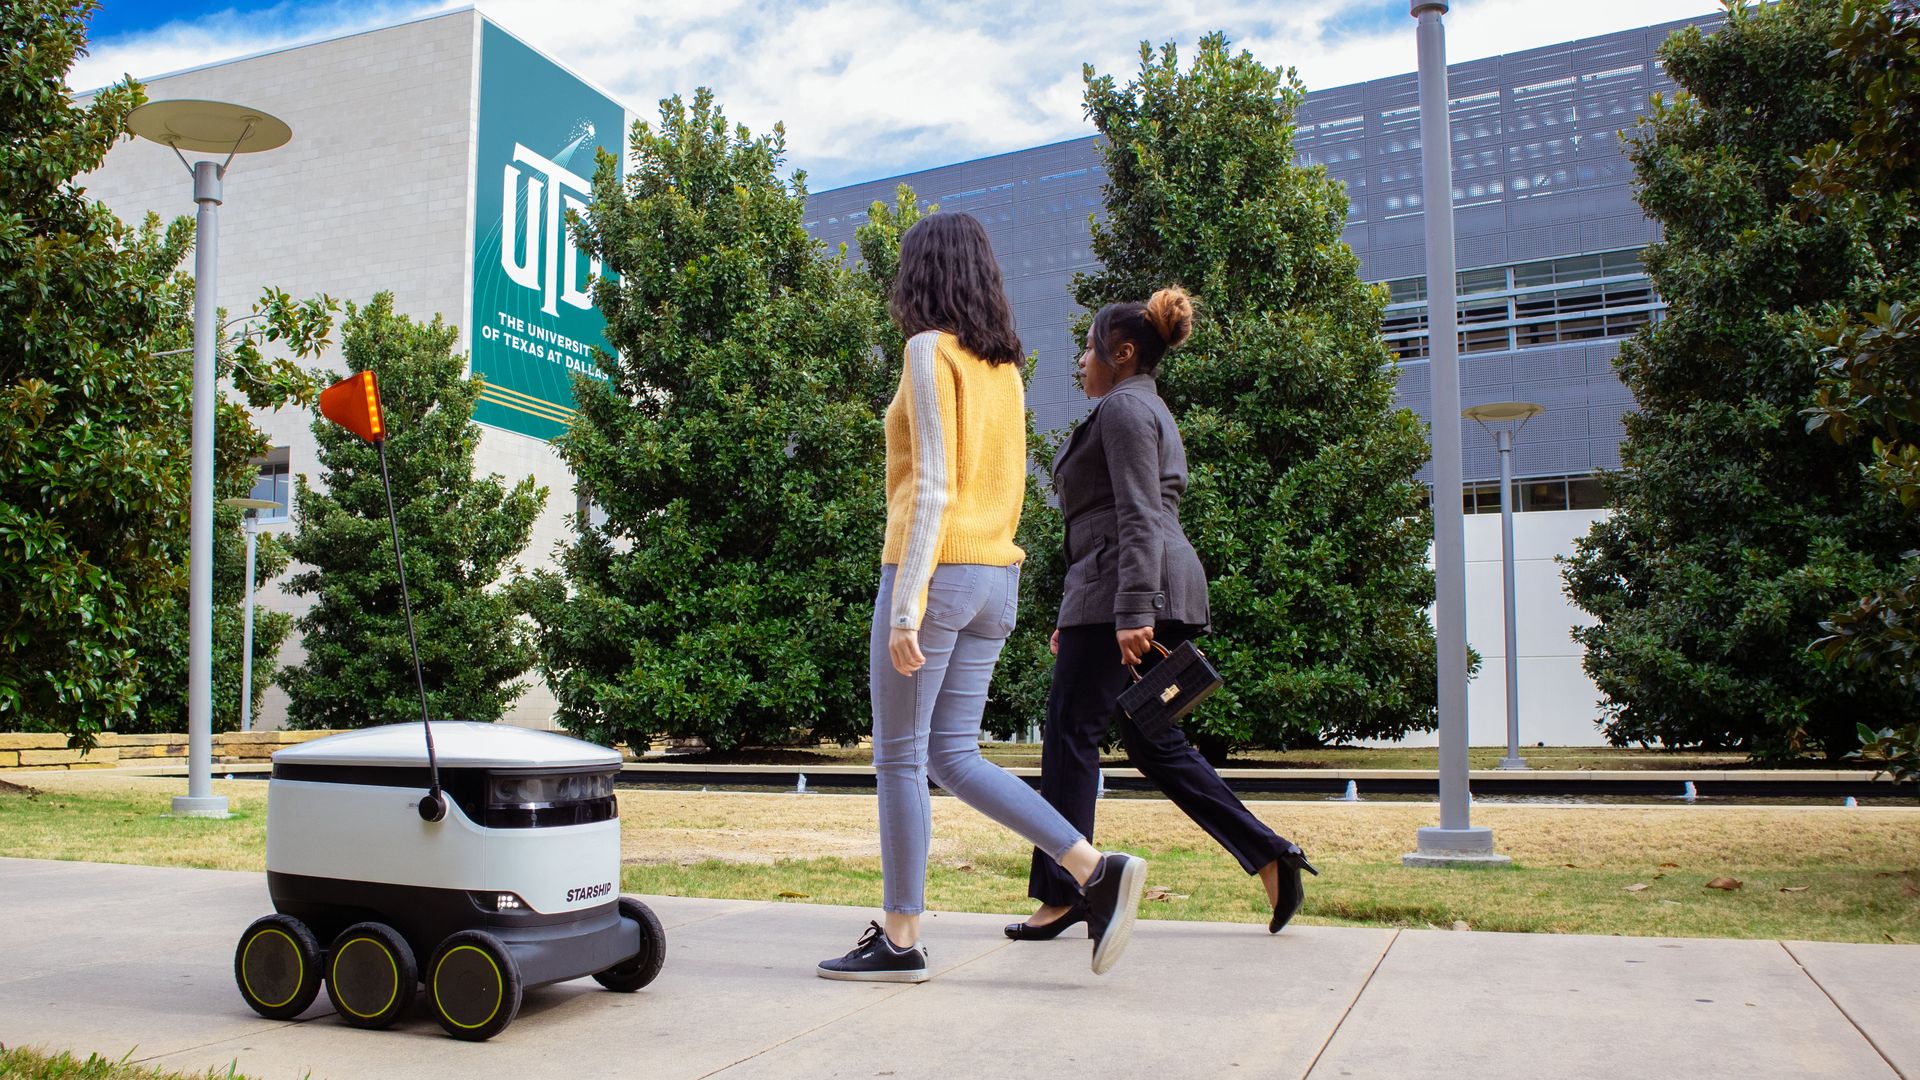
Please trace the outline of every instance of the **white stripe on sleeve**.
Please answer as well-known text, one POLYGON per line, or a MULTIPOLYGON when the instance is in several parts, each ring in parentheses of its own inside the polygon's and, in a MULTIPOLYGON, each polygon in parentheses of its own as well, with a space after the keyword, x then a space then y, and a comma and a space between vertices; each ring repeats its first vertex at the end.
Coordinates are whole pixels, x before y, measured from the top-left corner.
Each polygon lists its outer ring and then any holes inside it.
POLYGON ((927 590, 933 572, 948 499, 948 468, 945 437, 939 398, 938 333, 930 331, 915 335, 907 344, 907 377, 912 396, 912 463, 916 489, 906 547, 896 573, 890 625, 902 629, 919 629, 927 590))

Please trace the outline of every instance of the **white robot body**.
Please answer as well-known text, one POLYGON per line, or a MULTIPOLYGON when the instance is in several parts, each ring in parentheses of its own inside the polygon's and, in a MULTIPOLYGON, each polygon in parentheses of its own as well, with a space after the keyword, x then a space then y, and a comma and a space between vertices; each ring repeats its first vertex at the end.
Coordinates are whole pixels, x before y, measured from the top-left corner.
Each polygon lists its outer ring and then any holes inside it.
POLYGON ((268 874, 512 895, 528 910, 550 915, 609 905, 617 894, 621 839, 611 781, 621 765, 618 753, 552 733, 474 723, 441 723, 434 730, 442 783, 450 797, 444 821, 421 820, 416 805, 425 792, 423 739, 418 725, 397 725, 334 736, 277 752, 269 789, 268 874))
POLYGON ((422 822, 416 809, 423 788, 357 786, 275 779, 269 789, 268 873, 376 882, 424 888, 512 894, 531 910, 552 915, 606 905, 617 892, 620 836, 618 819, 582 825, 510 830, 484 828, 474 823, 458 800, 451 802, 443 822, 422 822), (378 832, 387 834, 379 845, 353 845, 341 839, 378 832))

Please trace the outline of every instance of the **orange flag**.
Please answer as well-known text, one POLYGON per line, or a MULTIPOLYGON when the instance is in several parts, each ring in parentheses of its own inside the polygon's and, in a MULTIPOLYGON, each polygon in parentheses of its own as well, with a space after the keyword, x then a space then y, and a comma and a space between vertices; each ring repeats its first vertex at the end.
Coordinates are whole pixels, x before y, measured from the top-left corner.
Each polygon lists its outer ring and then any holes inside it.
POLYGON ((376 443, 384 441, 385 434, 376 378, 372 370, 365 370, 337 383, 322 392, 319 399, 320 412, 328 419, 367 440, 376 443))

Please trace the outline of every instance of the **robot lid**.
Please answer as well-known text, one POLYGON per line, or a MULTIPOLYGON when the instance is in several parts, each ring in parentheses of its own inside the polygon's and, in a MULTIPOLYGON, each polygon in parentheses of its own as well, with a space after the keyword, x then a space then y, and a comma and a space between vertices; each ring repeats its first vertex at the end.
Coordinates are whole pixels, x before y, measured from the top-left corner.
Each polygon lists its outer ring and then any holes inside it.
MULTIPOLYGON (((432 728, 437 759, 441 768, 541 768, 618 767, 622 761, 619 752, 557 733, 503 724, 449 721, 435 722, 432 728)), ((274 764, 375 767, 424 767, 427 763, 425 740, 421 724, 403 723, 346 732, 277 751, 271 756, 274 764)))

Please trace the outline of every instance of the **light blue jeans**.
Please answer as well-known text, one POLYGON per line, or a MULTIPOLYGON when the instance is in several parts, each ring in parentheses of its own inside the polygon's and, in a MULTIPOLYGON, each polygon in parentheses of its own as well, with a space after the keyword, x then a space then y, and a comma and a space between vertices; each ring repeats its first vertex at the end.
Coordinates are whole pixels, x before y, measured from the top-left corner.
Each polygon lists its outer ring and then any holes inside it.
POLYGON ((887 912, 917 915, 924 910, 925 871, 931 836, 931 808, 928 779, 1057 859, 1082 839, 1078 830, 1026 783, 982 758, 977 744, 991 674, 1017 615, 1019 567, 944 563, 935 568, 918 640, 926 663, 912 676, 901 676, 891 664, 889 619, 896 568, 884 565, 870 637, 870 687, 884 885, 882 902, 887 912))

